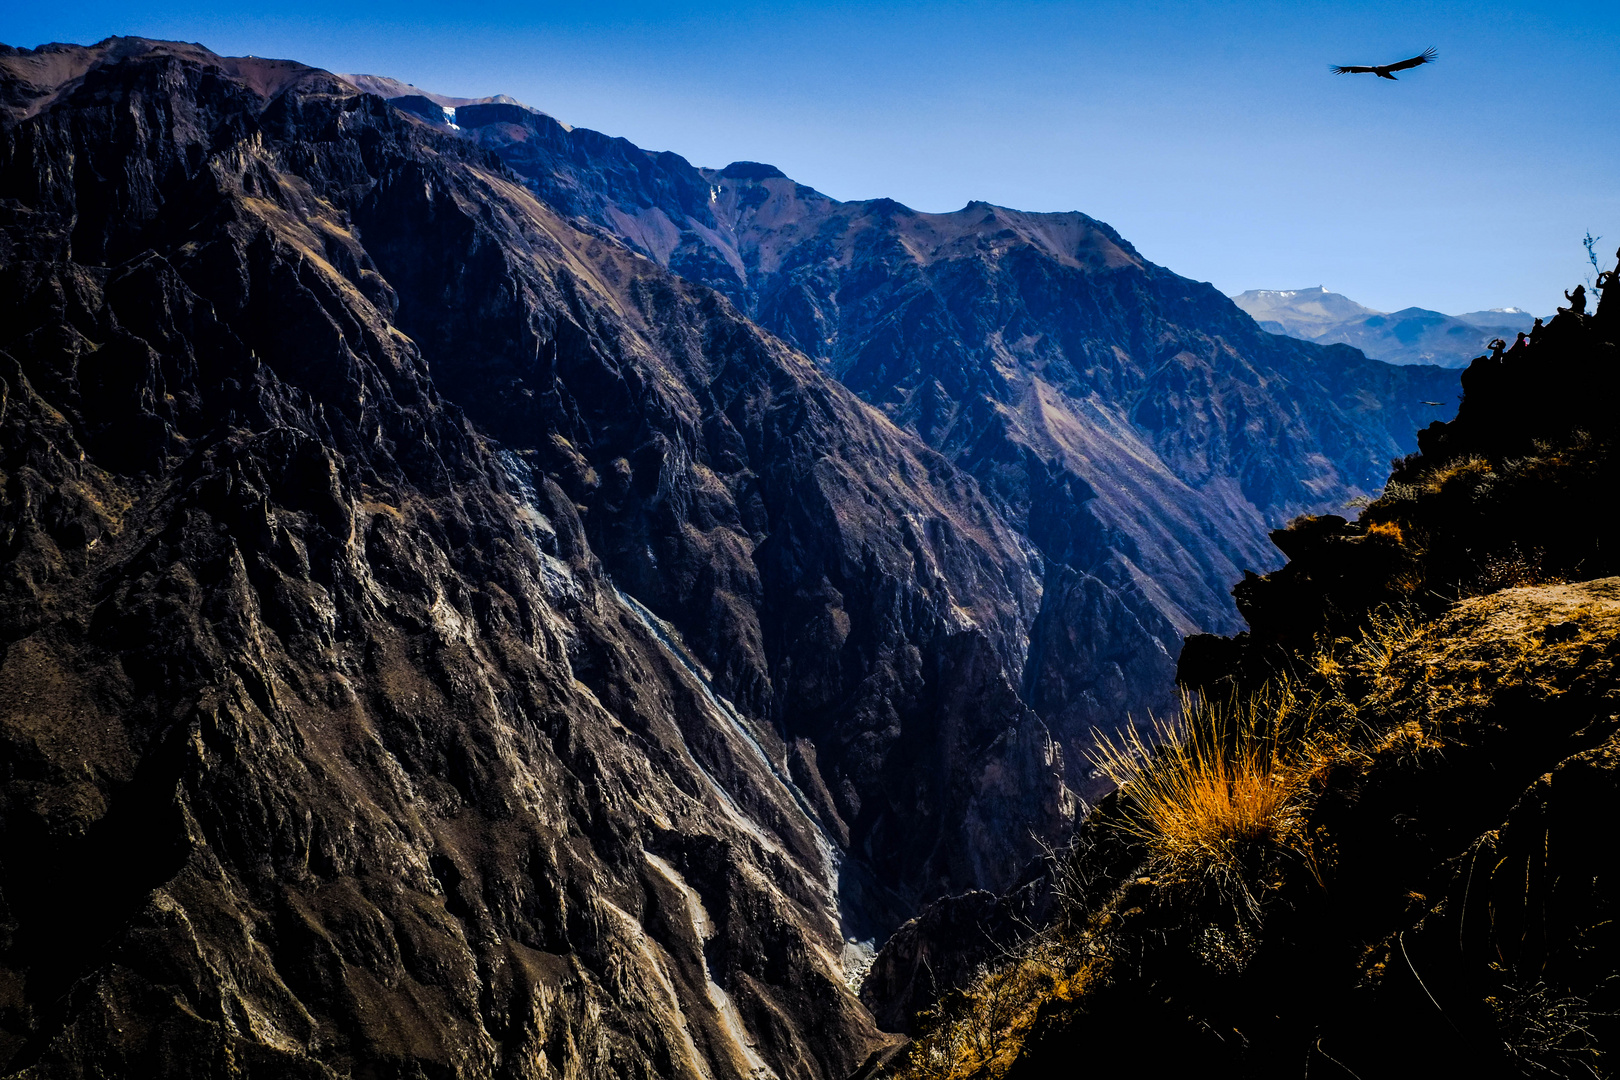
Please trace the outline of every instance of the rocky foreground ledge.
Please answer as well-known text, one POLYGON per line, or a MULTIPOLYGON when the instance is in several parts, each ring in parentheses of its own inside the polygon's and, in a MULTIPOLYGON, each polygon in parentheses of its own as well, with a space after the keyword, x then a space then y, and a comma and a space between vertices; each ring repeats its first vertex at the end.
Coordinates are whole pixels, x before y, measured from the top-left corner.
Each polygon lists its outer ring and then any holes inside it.
POLYGON ((1255 903, 1242 902, 1230 886, 1192 876, 1187 860, 1154 858, 1154 842, 1130 834, 1121 801, 1103 806, 1089 823, 1070 869, 1068 909, 1052 927, 940 1005, 916 1045, 873 1059, 868 1076, 1039 1078, 1082 1056, 1097 1070, 1133 1067, 1147 1047, 1164 1076, 1197 1069, 1238 1076, 1312 1076, 1606 1075, 1603 1048, 1614 1045, 1620 990, 1613 973, 1620 946, 1620 859, 1611 831, 1620 796, 1620 576, 1584 582, 1513 588, 1462 601, 1430 623, 1388 621, 1356 642, 1323 649, 1282 710, 1312 720, 1294 772, 1278 767, 1272 779, 1293 786, 1292 808, 1236 857, 1255 903))

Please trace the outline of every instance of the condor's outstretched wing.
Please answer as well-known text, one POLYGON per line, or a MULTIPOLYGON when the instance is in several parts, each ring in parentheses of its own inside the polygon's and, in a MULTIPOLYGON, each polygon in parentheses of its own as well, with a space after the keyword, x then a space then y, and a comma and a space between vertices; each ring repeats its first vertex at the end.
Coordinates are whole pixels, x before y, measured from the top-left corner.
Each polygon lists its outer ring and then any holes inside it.
POLYGON ((1376 69, 1370 66, 1333 66, 1331 69, 1333 73, 1337 74, 1358 73, 1374 73, 1376 69))
POLYGON ((1404 70, 1432 62, 1437 59, 1437 50, 1431 47, 1418 56, 1391 65, 1385 70, 1394 71, 1404 70))

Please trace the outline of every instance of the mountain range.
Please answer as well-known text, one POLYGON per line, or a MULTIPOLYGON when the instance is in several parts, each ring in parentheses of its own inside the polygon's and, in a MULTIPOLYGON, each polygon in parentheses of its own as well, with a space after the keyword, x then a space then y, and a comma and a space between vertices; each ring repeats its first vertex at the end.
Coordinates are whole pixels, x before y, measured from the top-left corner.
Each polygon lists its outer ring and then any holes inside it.
POLYGON ((1473 358, 1489 351, 1488 343, 1497 337, 1513 343, 1518 332, 1530 332, 1536 318, 1519 308, 1491 309, 1453 316, 1415 307, 1388 313, 1367 308, 1340 294, 1319 287, 1293 290, 1251 290, 1233 297, 1233 301, 1269 332, 1324 344, 1339 343, 1351 345, 1372 357, 1394 364, 1430 364, 1455 368, 1465 367, 1473 358))
MULTIPOLYGON (((1169 644, 1190 630, 1237 627, 1227 590, 1243 568, 1273 565, 1277 557, 1265 533, 1301 511, 1375 489, 1386 462, 1413 430, 1436 417, 1422 400, 1452 401, 1454 375, 1400 371, 1344 350, 1311 350, 1262 334, 1218 292, 1147 263, 1113 229, 1082 214, 1029 214, 976 202, 950 214, 922 214, 887 199, 839 203, 757 162, 707 169, 584 129, 572 129, 525 105, 490 102, 434 119, 500 156, 546 202, 689 279, 714 287, 753 321, 802 351, 846 386, 978 479, 999 510, 1046 558, 1119 593, 1150 635, 1169 644)), ((1110 711, 1156 703, 1114 698, 1110 711)), ((1053 688, 1072 702, 1089 687, 1053 688)), ((1102 716, 1094 709, 1075 725, 1083 731, 1102 716)))
POLYGON ((0 1071, 61 1075, 839 1076, 891 1041, 855 992, 876 943, 935 897, 1011 885, 1109 784, 1086 763, 1093 730, 1169 707, 1183 637, 1239 627, 1229 589, 1245 572, 1279 565, 1268 529, 1376 489, 1458 376, 1268 334, 1216 290, 1149 263, 1115 230, 1082 214, 1030 214, 983 204, 927 215, 888 200, 839 203, 759 163, 709 169, 562 123, 507 99, 442 99, 393 82, 179 44, 121 38, 0 53, 0 792, 0 1071))

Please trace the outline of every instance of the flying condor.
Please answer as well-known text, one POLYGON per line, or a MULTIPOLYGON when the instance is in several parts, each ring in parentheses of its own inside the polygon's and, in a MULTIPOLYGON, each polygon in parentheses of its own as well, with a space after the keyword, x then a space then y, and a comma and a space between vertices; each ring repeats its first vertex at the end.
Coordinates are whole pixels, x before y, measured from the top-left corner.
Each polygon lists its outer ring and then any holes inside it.
POLYGON ((1419 55, 1393 64, 1378 66, 1335 66, 1330 69, 1336 74, 1371 73, 1383 78, 1398 82, 1392 72, 1417 67, 1437 59, 1437 50, 1431 47, 1419 55))

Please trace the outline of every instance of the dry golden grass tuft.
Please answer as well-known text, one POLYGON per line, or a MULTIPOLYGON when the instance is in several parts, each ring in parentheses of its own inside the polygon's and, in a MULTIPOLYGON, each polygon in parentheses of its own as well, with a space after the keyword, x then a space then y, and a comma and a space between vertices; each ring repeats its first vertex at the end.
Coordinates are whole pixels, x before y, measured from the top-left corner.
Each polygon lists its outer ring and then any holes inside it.
POLYGON ((1538 549, 1526 551, 1515 545, 1506 551, 1488 557, 1483 563, 1474 581, 1469 584, 1468 592, 1475 595, 1486 595, 1503 589, 1563 583, 1563 576, 1547 572, 1544 566, 1544 552, 1538 549))
POLYGON ((1172 722, 1155 720, 1145 729, 1132 723, 1115 739, 1098 732, 1093 762, 1122 791, 1119 828, 1145 844, 1149 873, 1163 882, 1213 892, 1234 903, 1241 914, 1257 915, 1265 892, 1283 864, 1301 865, 1320 880, 1317 858, 1307 824, 1309 805, 1324 776, 1335 766, 1362 759, 1384 734, 1367 730, 1358 715, 1359 689, 1381 678, 1400 652, 1424 632, 1425 622, 1415 614, 1386 608, 1374 616, 1355 640, 1340 639, 1338 650, 1323 647, 1307 660, 1305 678, 1281 677, 1245 697, 1216 702, 1184 695, 1180 717, 1172 722))
POLYGON ((1397 545, 1402 545, 1405 541, 1403 530, 1398 522, 1390 520, 1374 522, 1367 527, 1367 536, 1389 541, 1397 545))
POLYGON ((1360 672, 1372 679, 1382 675, 1398 652, 1422 634, 1426 624, 1420 616, 1411 612, 1387 608, 1373 614, 1350 650, 1351 661, 1360 672))
POLYGON ((1165 882, 1219 892, 1255 915, 1261 902, 1256 875, 1260 865, 1281 854, 1311 860, 1309 839, 1304 827, 1305 791, 1299 766, 1309 739, 1314 702, 1302 696, 1293 680, 1282 680, 1240 700, 1213 703, 1184 695, 1181 719, 1174 722, 1155 721, 1148 731, 1132 724, 1115 740, 1098 732, 1094 764, 1122 790, 1122 829, 1145 843, 1152 873, 1165 882))

